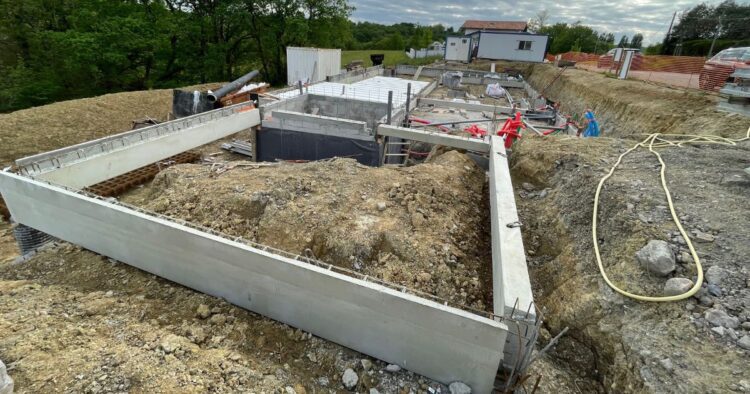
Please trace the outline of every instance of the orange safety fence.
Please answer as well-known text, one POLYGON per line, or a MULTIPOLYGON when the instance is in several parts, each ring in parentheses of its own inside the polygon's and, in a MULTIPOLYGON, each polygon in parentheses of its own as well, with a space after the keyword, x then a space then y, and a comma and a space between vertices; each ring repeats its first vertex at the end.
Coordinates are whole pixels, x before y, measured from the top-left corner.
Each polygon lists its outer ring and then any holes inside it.
MULTIPOLYGON (((599 55, 592 54, 581 52, 567 52, 560 55, 562 60, 568 61, 581 62, 596 61, 599 57, 599 55)), ((555 61, 557 55, 548 54, 546 58, 548 60, 551 62, 555 61)))
MULTIPOLYGON (((632 78, 661 83, 679 87, 686 87, 707 90, 718 90, 730 79, 729 75, 734 71, 734 67, 729 65, 715 64, 705 65, 706 61, 704 57, 656 55, 644 55, 636 52, 628 76, 632 78)), ((561 60, 575 61, 578 67, 594 71, 602 72, 607 71, 616 72, 620 62, 613 62, 613 55, 598 55, 579 52, 568 52, 561 54, 561 60)), ((556 55, 548 54, 546 59, 552 62, 556 59, 556 55)))

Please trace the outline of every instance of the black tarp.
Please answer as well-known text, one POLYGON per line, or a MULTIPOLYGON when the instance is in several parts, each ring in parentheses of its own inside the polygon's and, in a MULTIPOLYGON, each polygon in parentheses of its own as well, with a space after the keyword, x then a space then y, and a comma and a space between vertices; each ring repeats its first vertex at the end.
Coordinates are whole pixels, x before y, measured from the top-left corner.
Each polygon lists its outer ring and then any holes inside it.
POLYGON ((352 157, 362 164, 375 167, 379 166, 380 156, 381 151, 378 143, 374 140, 370 141, 341 137, 294 131, 264 128, 256 132, 256 149, 258 161, 295 160, 308 160, 312 161, 336 157, 352 157))

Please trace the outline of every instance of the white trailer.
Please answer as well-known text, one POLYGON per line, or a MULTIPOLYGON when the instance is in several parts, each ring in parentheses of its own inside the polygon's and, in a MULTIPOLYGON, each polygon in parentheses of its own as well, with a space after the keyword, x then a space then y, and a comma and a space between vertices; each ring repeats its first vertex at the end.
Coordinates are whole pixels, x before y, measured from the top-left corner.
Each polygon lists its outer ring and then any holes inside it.
POLYGON ((289 85, 294 85, 301 81, 304 83, 312 83, 325 80, 327 76, 336 75, 341 72, 341 49, 329 49, 298 47, 287 47, 286 53, 287 57, 287 81, 289 85))
POLYGON ((450 37, 447 37, 445 49, 445 60, 450 61, 470 62, 471 58, 472 44, 472 38, 468 36, 454 36, 450 37))
POLYGON ((477 57, 481 59, 502 60, 534 62, 543 62, 547 51, 548 36, 542 34, 499 32, 483 32, 479 32, 479 39, 477 57))

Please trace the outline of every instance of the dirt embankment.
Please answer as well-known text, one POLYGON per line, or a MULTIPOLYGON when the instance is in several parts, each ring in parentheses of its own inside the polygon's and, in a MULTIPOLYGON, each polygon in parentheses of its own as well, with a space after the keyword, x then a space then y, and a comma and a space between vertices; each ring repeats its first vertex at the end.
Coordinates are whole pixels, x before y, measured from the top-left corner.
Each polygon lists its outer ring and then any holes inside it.
MULTIPOLYGON (((718 392, 750 390, 750 352, 740 347, 740 339, 750 334, 750 227, 750 204, 746 197, 750 191, 750 178, 742 172, 750 163, 750 141, 737 147, 711 146, 663 149, 662 154, 668 165, 667 175, 677 211, 687 231, 704 239, 695 244, 705 268, 724 273, 715 287, 704 283, 702 292, 688 300, 669 303, 644 303, 627 299, 611 290, 600 277, 592 250, 591 225, 594 192, 598 182, 627 145, 624 141, 609 138, 585 139, 555 137, 551 138, 524 138, 513 147, 512 166, 515 186, 526 182, 536 186, 531 192, 518 187, 518 200, 535 299, 546 311, 546 327, 553 336, 567 326, 571 329, 551 357, 582 378, 576 385, 583 391, 602 390, 613 392, 718 392), (600 382, 600 388, 580 386, 588 378, 600 382), (712 315, 728 315, 720 329, 712 315)), ((646 151, 641 150, 628 157, 602 192, 598 240, 607 272, 620 287, 640 294, 661 295, 668 277, 681 277, 695 280, 696 266, 686 254, 686 247, 667 211, 667 203, 658 181, 658 161, 646 151), (665 278, 645 272, 635 258, 635 253, 652 239, 665 240, 678 258, 676 271, 665 278)))
POLYGON ((750 119, 736 114, 730 114, 716 111, 716 106, 718 99, 717 95, 694 90, 674 88, 636 80, 627 80, 623 81, 608 77, 602 74, 578 69, 567 69, 554 83, 550 84, 562 69, 545 64, 534 65, 526 79, 540 92, 549 85, 545 93, 546 98, 561 102, 563 111, 581 116, 586 108, 593 108, 605 135, 624 136, 639 134, 664 133, 687 134, 714 134, 724 136, 734 136, 750 127, 750 119))
POLYGON ((123 200, 162 213, 295 254, 306 255, 307 249, 320 260, 373 277, 433 294, 446 300, 484 310, 491 305, 489 238, 485 174, 466 155, 451 150, 428 163, 406 168, 369 168, 349 159, 297 164, 284 164, 258 168, 239 167, 217 175, 208 165, 179 165, 164 171, 148 186, 125 196, 123 200))
MULTIPOLYGON (((167 114, 171 111, 172 89, 117 93, 89 98, 60 102, 0 115, 0 168, 9 165, 16 159, 30 155, 48 151, 103 137, 131 129, 132 121, 149 117, 158 121, 167 121, 167 114)), ((216 88, 220 84, 215 83, 184 88, 188 90, 216 88)))

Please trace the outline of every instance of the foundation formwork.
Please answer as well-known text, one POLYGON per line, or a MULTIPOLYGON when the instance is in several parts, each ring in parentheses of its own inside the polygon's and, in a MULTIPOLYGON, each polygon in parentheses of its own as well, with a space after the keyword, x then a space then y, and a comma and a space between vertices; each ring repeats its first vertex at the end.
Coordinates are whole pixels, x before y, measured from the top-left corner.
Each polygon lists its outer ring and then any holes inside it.
MULTIPOLYGON (((509 172, 501 138, 475 140, 383 125, 381 121, 352 120, 296 112, 305 109, 307 99, 299 97, 264 110, 262 122, 260 110, 237 106, 206 113, 183 124, 185 119, 162 124, 159 131, 151 127, 19 160, 20 173, 0 172, 0 190, 15 220, 43 232, 232 303, 444 383, 463 381, 479 393, 492 392, 498 376, 510 382, 525 366, 534 343, 539 321, 534 310, 519 228, 510 225, 517 219, 509 172), (180 221, 85 194, 79 189, 146 164, 258 125, 290 130, 299 123, 315 120, 321 133, 296 132, 321 135, 337 126, 348 140, 374 142, 379 135, 453 146, 490 156, 490 191, 492 234, 494 313, 473 312, 428 295, 319 262, 227 236, 180 221)), ((408 107, 417 106, 414 99, 408 107)))

